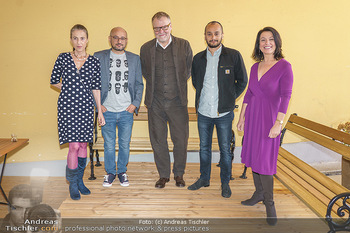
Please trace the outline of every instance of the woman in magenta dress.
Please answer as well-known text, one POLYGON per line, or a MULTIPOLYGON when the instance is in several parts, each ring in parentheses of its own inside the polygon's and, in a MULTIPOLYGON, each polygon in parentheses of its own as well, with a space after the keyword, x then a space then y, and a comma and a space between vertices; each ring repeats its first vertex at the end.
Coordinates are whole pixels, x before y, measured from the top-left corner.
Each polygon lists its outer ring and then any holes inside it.
POLYGON ((284 59, 281 48, 282 42, 279 34, 273 27, 266 27, 258 32, 252 57, 256 62, 251 69, 248 89, 245 95, 239 121, 237 127, 239 132, 244 130, 244 140, 241 157, 244 164, 252 169, 255 191, 251 198, 241 202, 244 205, 252 206, 263 200, 266 207, 267 221, 268 225, 275 225, 277 222, 277 217, 273 199, 273 175, 276 174, 278 152, 280 143, 280 135, 284 118, 287 110, 292 91, 293 79, 291 64, 284 59))

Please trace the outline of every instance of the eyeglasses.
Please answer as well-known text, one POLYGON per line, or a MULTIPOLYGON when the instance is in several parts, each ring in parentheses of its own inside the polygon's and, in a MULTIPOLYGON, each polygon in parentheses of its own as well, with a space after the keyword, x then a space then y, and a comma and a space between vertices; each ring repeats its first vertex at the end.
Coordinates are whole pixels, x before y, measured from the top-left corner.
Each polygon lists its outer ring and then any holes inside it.
POLYGON ((171 24, 170 22, 169 24, 161 27, 153 27, 153 30, 156 32, 160 32, 161 30, 166 31, 168 30, 171 24))
POLYGON ((124 41, 128 39, 125 37, 112 36, 113 39, 118 40, 124 41))

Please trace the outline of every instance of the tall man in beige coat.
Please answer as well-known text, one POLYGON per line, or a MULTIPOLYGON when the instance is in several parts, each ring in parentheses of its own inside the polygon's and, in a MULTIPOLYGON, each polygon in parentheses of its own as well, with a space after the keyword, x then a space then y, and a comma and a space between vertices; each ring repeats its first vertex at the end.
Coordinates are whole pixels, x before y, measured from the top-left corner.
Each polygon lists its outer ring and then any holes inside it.
POLYGON ((158 12, 152 18, 152 23, 155 36, 155 39, 145 43, 141 48, 140 54, 141 60, 142 73, 146 81, 145 105, 147 106, 148 112, 150 140, 153 148, 155 161, 160 178, 155 185, 156 188, 164 188, 170 177, 171 165, 169 150, 167 140, 168 129, 166 124, 169 124, 171 138, 174 145, 173 153, 174 157, 173 172, 177 187, 185 187, 185 182, 183 176, 186 164, 187 156, 188 130, 189 132, 187 102, 187 81, 191 74, 192 52, 189 42, 183 39, 175 37, 171 34, 172 27, 170 17, 166 12, 158 12))

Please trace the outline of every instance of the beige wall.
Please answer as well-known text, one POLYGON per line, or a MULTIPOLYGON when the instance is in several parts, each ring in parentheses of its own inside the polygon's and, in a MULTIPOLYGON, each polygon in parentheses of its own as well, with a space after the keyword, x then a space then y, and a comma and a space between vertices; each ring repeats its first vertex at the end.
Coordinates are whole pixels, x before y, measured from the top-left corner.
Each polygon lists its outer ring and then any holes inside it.
MULTIPOLYGON (((56 104, 58 92, 49 87, 49 79, 54 62, 59 52, 70 51, 69 30, 76 23, 84 24, 89 30, 89 43, 88 52, 92 53, 109 47, 107 37, 110 29, 115 26, 122 26, 128 31, 129 43, 127 49, 138 54, 140 46, 153 37, 150 19, 156 11, 164 10, 171 15, 174 35, 187 39, 191 44, 194 54, 204 49, 203 30, 207 22, 218 19, 223 25, 225 34, 224 45, 240 50, 245 61, 248 73, 253 62, 250 57, 257 31, 265 26, 274 26, 280 33, 283 40, 283 50, 288 61, 292 64, 295 78, 293 94, 288 113, 296 112, 300 115, 329 126, 335 127, 341 122, 350 120, 349 93, 350 81, 350 22, 348 16, 350 1, 346 0, 327 1, 323 0, 267 0, 263 1, 253 0, 220 0, 216 1, 198 0, 149 0, 145 1, 137 0, 122 1, 102 0, 98 1, 90 0, 79 1, 71 0, 0 0, 0 100, 0 137, 10 137, 11 133, 15 133, 21 138, 30 138, 30 143, 9 158, 9 162, 18 162, 65 159, 67 148, 59 146, 57 133, 56 112, 56 104)), ((147 135, 147 126, 138 124, 134 127, 139 129, 133 135, 147 135)), ((189 105, 194 107, 194 91, 189 81, 189 105)), ((197 135, 196 125, 191 125, 191 135, 197 135)), ((298 139, 289 137, 286 142, 292 142, 298 139)), ((237 101, 241 105, 242 97, 237 101)))

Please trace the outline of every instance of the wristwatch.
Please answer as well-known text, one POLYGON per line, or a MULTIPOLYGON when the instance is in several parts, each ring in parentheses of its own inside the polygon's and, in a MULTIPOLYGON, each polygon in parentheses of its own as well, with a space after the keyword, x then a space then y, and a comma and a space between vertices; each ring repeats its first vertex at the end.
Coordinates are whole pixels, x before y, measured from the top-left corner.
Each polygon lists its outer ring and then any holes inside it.
POLYGON ((275 120, 280 123, 282 126, 283 123, 283 119, 282 121, 277 119, 275 120))

